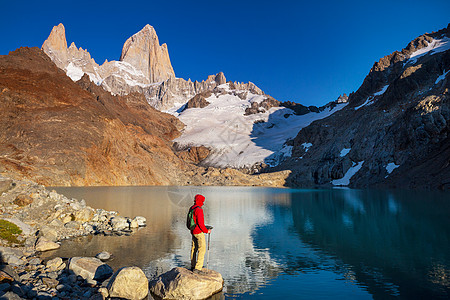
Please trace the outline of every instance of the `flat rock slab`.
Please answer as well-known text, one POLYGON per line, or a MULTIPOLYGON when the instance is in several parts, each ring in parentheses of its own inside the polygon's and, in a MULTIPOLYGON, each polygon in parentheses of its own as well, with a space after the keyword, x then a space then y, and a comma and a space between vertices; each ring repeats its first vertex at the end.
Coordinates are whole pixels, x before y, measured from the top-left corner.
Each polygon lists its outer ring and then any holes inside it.
POLYGON ((203 274, 196 274, 184 268, 177 267, 159 276, 158 279, 150 283, 150 292, 161 299, 205 299, 221 291, 223 287, 224 282, 221 274, 213 270, 203 269, 203 274))
POLYGON ((50 241, 44 237, 41 237, 37 240, 35 248, 36 250, 41 252, 58 249, 60 246, 59 244, 52 241, 50 241))
POLYGON ((99 259, 92 257, 74 257, 70 259, 68 268, 76 275, 83 277, 84 279, 101 281, 108 278, 112 275, 113 271, 111 267, 103 262, 99 259))

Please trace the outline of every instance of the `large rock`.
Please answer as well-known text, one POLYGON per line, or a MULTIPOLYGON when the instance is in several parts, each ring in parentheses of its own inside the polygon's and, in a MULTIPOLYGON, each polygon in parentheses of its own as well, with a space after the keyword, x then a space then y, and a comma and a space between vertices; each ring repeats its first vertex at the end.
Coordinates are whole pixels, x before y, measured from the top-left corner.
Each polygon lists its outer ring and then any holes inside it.
POLYGON ((146 226, 146 222, 147 222, 146 218, 142 216, 137 216, 132 220, 135 221, 133 220, 137 221, 139 227, 146 226))
POLYGON ((88 280, 94 280, 101 281, 108 278, 112 275, 113 271, 111 267, 103 262, 99 259, 92 257, 74 257, 70 259, 69 265, 69 269, 76 275, 78 275, 88 280))
POLYGON ((51 272, 58 271, 63 269, 67 266, 66 265, 60 257, 57 257, 48 261, 47 260, 46 267, 49 272, 51 272))
POLYGON ((140 268, 136 267, 125 267, 118 270, 113 276, 107 286, 109 293, 109 297, 117 297, 121 298, 137 300, 144 299, 148 294, 148 281, 144 273, 140 268))
POLYGON ((9 265, 23 265, 25 262, 20 258, 24 255, 23 252, 19 249, 12 248, 6 247, 0 247, 0 262, 5 263, 9 265))
POLYGON ((48 226, 44 226, 39 230, 38 235, 38 236, 42 236, 51 241, 57 241, 58 239, 58 234, 56 230, 56 229, 53 228, 48 226))
POLYGON ((159 276, 157 280, 150 283, 150 289, 151 293, 163 299, 205 299, 221 291, 223 287, 224 282, 221 274, 212 270, 203 269, 203 274, 196 274, 184 268, 178 267, 159 276))
POLYGON ((51 241, 44 237, 40 237, 37 241, 35 247, 36 251, 41 251, 41 252, 58 249, 60 246, 61 245, 52 241, 51 241))
POLYGON ((75 221, 84 222, 90 221, 94 216, 94 210, 88 207, 85 207, 75 212, 74 215, 75 221))
POLYGON ((116 217, 111 218, 110 223, 113 229, 114 230, 118 231, 126 229, 129 229, 129 224, 127 218, 118 216, 116 217))

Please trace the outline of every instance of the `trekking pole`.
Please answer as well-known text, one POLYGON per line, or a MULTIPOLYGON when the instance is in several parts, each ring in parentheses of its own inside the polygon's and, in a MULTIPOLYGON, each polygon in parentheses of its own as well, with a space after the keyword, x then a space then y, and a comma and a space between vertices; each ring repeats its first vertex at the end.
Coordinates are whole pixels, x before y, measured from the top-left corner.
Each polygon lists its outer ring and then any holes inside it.
MULTIPOLYGON (((208 269, 209 262, 209 258, 210 242, 210 233, 208 233, 208 241, 207 256, 207 268, 205 269, 208 269)), ((214 228, 211 226, 206 226, 206 228, 211 230, 214 228)))

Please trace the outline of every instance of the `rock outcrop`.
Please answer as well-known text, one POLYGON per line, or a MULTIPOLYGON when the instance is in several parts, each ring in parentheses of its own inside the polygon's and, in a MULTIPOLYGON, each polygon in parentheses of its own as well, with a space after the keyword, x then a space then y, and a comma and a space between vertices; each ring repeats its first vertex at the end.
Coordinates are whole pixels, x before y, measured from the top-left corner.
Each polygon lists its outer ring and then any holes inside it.
POLYGON ((120 59, 120 61, 126 62, 133 66, 137 70, 142 72, 149 81, 149 83, 159 82, 175 76, 169 57, 168 49, 166 44, 159 45, 159 40, 155 30, 152 26, 146 25, 143 29, 125 41, 120 59))
POLYGON ((394 52, 375 63, 360 88, 349 96, 347 107, 325 119, 317 121, 301 130, 293 142, 292 158, 287 161, 284 167, 294 171, 288 179, 290 185, 307 187, 314 186, 346 185, 357 188, 378 187, 450 189, 450 168, 448 160, 450 156, 450 98, 449 94, 450 82, 448 71, 450 67, 450 25, 445 29, 417 38, 401 51, 394 52))
POLYGON ((183 109, 183 111, 190 108, 203 108, 209 105, 210 103, 205 99, 212 95, 211 91, 207 91, 205 92, 199 93, 189 100, 185 105, 183 109))
POLYGON ((207 269, 203 269, 202 274, 196 274, 184 268, 177 267, 159 276, 158 279, 150 283, 150 292, 161 299, 205 299, 221 291, 222 290, 224 281, 220 273, 207 269))

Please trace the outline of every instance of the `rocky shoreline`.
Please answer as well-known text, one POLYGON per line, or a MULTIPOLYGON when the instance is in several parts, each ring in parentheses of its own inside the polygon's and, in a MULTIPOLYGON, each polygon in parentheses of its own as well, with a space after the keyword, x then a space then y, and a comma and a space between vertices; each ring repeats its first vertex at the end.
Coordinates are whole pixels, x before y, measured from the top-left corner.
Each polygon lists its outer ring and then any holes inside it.
POLYGON ((118 212, 91 208, 82 200, 70 199, 54 191, 49 191, 43 186, 30 181, 9 179, 0 176, 0 217, 2 224, 1 233, 18 227, 16 233, 10 233, 10 239, 0 238, 0 299, 105 299, 109 297, 120 297, 128 299, 142 299, 148 295, 148 281, 143 271, 136 267, 121 268, 113 274, 113 269, 103 262, 111 257, 107 252, 98 253, 97 257, 79 257, 65 258, 57 257, 47 261, 40 258, 40 253, 59 248, 61 241, 79 236, 95 234, 112 235, 131 235, 138 227, 146 225, 146 220, 143 216, 131 218, 119 216, 118 212))

